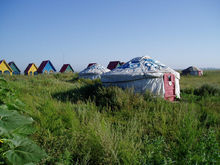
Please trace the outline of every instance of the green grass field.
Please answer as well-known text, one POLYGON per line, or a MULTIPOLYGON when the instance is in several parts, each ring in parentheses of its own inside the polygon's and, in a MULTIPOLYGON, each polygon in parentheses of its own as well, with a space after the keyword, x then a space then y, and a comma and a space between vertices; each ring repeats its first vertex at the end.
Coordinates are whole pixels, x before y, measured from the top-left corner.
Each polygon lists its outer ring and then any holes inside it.
POLYGON ((15 93, 15 96, 25 104, 25 114, 33 118, 35 131, 31 138, 48 154, 39 164, 220 164, 220 71, 206 71, 203 77, 195 77, 189 76, 181 77, 180 83, 181 89, 181 100, 173 103, 165 101, 160 98, 154 98, 148 93, 143 95, 135 94, 130 90, 124 91, 117 87, 103 88, 99 81, 81 80, 77 80, 77 75, 68 74, 40 75, 33 77, 22 76, 4 77, 15 93))

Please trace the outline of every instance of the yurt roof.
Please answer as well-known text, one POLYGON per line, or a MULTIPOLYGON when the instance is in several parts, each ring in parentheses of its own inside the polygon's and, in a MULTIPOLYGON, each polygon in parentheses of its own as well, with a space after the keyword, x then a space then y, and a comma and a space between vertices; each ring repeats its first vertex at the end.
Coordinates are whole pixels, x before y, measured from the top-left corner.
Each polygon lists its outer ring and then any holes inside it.
POLYGON ((110 71, 110 70, 99 64, 94 64, 86 68, 79 73, 79 75, 88 74, 102 74, 110 71))
POLYGON ((191 66, 186 69, 182 71, 200 71, 202 70, 194 66, 191 66))
POLYGON ((141 79, 144 77, 162 77, 164 73, 170 73, 174 74, 176 78, 180 79, 180 74, 177 72, 156 60, 152 59, 153 58, 146 56, 142 56, 144 57, 138 57, 134 58, 123 65, 107 73, 106 73, 102 76, 102 80, 106 82, 110 81, 113 82, 118 80, 121 81, 128 81, 136 79, 141 79))

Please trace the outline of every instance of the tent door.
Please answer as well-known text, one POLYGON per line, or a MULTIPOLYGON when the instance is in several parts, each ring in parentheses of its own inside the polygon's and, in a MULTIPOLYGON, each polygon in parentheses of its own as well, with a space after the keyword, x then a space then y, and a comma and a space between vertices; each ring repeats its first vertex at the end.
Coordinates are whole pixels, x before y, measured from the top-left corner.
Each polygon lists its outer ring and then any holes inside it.
POLYGON ((164 74, 164 80, 165 94, 164 96, 165 100, 174 101, 176 97, 175 92, 175 76, 172 74, 171 74, 167 73, 169 74, 164 74))

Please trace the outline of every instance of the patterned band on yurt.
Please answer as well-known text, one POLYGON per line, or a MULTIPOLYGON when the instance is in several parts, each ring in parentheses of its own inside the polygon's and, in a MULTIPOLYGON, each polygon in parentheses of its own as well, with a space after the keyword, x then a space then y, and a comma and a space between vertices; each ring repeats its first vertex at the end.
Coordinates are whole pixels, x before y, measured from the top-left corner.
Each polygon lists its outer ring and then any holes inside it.
POLYGON ((118 86, 122 88, 133 88, 134 92, 138 92, 143 93, 147 90, 151 92, 155 95, 158 95, 165 98, 165 99, 173 101, 176 98, 180 98, 180 88, 179 84, 180 74, 172 69, 166 66, 158 61, 152 59, 152 58, 146 56, 144 57, 138 57, 133 59, 121 66, 111 71, 106 73, 101 76, 101 80, 104 86, 118 86))

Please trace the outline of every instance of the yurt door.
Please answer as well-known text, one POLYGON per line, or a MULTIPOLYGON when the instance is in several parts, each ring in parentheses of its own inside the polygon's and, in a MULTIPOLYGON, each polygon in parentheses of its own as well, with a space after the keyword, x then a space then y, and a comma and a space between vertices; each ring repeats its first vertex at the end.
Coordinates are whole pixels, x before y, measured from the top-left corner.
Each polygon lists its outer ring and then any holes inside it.
POLYGON ((172 74, 164 74, 164 81, 165 93, 164 97, 165 99, 170 101, 174 101, 176 96, 175 93, 175 76, 172 74))

